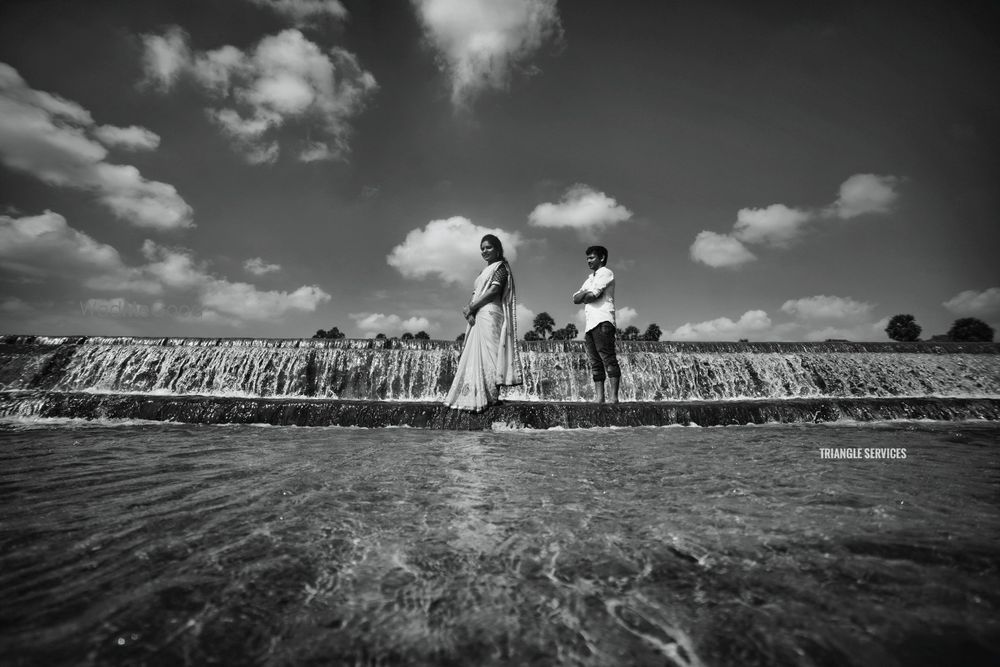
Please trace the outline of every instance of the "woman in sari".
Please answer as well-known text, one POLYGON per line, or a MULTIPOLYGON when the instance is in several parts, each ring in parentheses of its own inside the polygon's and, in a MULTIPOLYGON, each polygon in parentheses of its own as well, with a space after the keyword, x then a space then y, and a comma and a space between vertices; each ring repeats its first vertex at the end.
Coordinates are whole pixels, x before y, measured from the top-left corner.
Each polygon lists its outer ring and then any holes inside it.
POLYGON ((468 323, 463 348, 452 385, 445 400, 446 405, 452 408, 480 412, 490 405, 499 403, 499 386, 521 385, 524 379, 516 334, 516 299, 512 272, 504 257, 502 244, 496 236, 487 233, 482 239, 480 245, 481 254, 487 265, 475 280, 472 299, 462 312, 468 323))

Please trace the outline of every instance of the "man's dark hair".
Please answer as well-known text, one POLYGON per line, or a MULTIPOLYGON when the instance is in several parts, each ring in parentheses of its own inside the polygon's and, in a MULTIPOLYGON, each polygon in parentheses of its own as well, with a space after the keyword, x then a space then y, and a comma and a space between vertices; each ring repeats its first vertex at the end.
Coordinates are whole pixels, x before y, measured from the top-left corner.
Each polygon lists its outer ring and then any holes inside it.
POLYGON ((594 254, 606 265, 608 258, 608 251, 605 247, 598 245, 587 247, 585 255, 594 254))

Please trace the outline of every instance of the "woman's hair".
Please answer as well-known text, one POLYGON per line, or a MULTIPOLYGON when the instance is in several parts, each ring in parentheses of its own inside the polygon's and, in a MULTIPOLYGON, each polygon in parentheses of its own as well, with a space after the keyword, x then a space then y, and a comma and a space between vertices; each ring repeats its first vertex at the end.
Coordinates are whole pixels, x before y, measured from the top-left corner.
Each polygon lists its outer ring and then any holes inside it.
POLYGON ((491 245, 498 250, 499 255, 498 259, 506 262, 504 255, 504 251, 502 243, 498 237, 492 234, 487 234, 482 237, 480 243, 480 247, 484 241, 490 241, 491 245))

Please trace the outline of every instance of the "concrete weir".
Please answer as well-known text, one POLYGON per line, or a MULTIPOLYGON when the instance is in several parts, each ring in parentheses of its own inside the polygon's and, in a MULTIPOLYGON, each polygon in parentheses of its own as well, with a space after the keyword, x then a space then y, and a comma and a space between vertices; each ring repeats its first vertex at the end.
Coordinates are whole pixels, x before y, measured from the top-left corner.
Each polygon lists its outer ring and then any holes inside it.
POLYGON ((478 414, 449 410, 440 403, 450 385, 461 346, 440 341, 271 339, 115 338, 8 336, 0 338, 0 416, 10 418, 140 419, 205 424, 236 423, 313 426, 411 427, 465 430, 612 426, 715 425, 914 419, 946 420, 1000 419, 1000 344, 882 343, 620 343, 623 402, 615 406, 595 404, 582 345, 577 342, 522 342, 525 385, 505 390, 504 403, 478 414))
POLYGON ((816 423, 842 420, 873 421, 896 419, 953 421, 973 419, 1000 420, 1000 399, 883 398, 879 399, 834 398, 684 402, 633 402, 607 406, 590 403, 508 401, 477 414, 449 409, 440 403, 420 402, 390 402, 321 399, 317 400, 186 396, 179 397, 57 392, 16 392, 0 397, 0 416, 27 416, 39 418, 137 419, 202 424, 254 424, 312 426, 408 427, 459 430, 489 430, 690 425, 715 426, 778 423, 816 423))

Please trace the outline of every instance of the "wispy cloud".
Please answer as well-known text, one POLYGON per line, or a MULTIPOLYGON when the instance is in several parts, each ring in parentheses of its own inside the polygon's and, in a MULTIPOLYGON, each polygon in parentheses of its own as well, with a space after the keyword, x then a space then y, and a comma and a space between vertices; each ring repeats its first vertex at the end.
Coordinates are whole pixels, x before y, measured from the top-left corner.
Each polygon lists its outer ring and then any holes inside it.
POLYGON ((135 151, 142 150, 155 150, 160 145, 160 136, 144 127, 132 126, 125 128, 108 125, 104 125, 94 129, 94 135, 100 142, 109 147, 135 151))
POLYGON ((140 227, 167 229, 190 227, 193 210, 170 184, 145 179, 134 166, 112 164, 106 161, 108 151, 98 140, 114 145, 151 150, 160 140, 154 133, 139 127, 127 128, 96 126, 89 111, 76 103, 46 92, 32 90, 13 67, 0 63, 0 160, 9 167, 28 173, 52 185, 75 188, 95 193, 98 199, 121 219, 140 227))
POLYGON ((955 314, 964 317, 995 318, 1000 316, 1000 287, 992 287, 981 291, 971 290, 963 291, 943 303, 944 308, 955 314))
POLYGON ((884 214, 890 212, 898 198, 896 187, 900 182, 899 177, 868 174, 855 174, 841 184, 838 197, 830 206, 808 209, 789 207, 783 204, 774 204, 764 208, 745 208, 739 210, 731 234, 721 234, 707 230, 700 232, 690 248, 691 259, 713 267, 739 267, 758 258, 748 249, 747 244, 775 248, 787 248, 804 235, 809 224, 827 220, 845 220, 868 214, 884 214))
POLYGON ((746 312, 736 321, 726 317, 722 317, 697 323, 686 323, 663 337, 668 340, 691 341, 701 340, 708 341, 733 341, 743 338, 759 338, 761 333, 766 332, 772 327, 772 321, 764 310, 752 310, 746 312))
POLYGON ((56 279, 97 291, 154 295, 192 295, 197 304, 222 316, 232 323, 248 320, 262 321, 277 320, 292 312, 312 312, 321 304, 330 300, 330 295, 315 285, 302 286, 292 291, 261 290, 250 284, 217 277, 189 250, 164 247, 150 240, 144 242, 142 250, 147 262, 138 266, 127 266, 117 250, 70 226, 64 217, 50 210, 40 215, 20 217, 0 216, 0 273, 13 280, 42 283, 56 279))
POLYGON ((349 317, 354 320, 357 327, 365 334, 374 334, 383 333, 389 336, 400 335, 404 333, 416 333, 437 328, 424 316, 414 316, 404 319, 396 314, 370 313, 361 313, 350 313, 349 317))
POLYGON ((31 313, 34 309, 30 304, 17 297, 8 297, 0 301, 0 312, 11 314, 31 313))
POLYGON ((463 108, 483 91, 504 89, 508 86, 512 72, 518 69, 529 71, 526 64, 547 40, 561 35, 561 27, 555 0, 412 0, 423 25, 427 39, 437 52, 440 64, 450 78, 452 103, 463 108))
POLYGON ((265 262, 261 257, 255 257, 245 261, 243 266, 246 271, 254 275, 258 276, 279 271, 281 270, 281 265, 265 262))
POLYGON ((811 321, 818 320, 857 321, 869 318, 875 306, 870 303, 857 301, 848 297, 818 295, 810 297, 786 301, 781 308, 783 312, 803 320, 811 321))
POLYGON ((551 228, 566 228, 575 230, 585 239, 596 239, 599 234, 612 226, 631 219, 633 213, 611 197, 584 184, 576 184, 567 189, 559 203, 544 203, 537 206, 529 215, 529 225, 551 228))
POLYGON ((306 26, 314 23, 321 19, 326 18, 337 20, 347 19, 348 11, 339 0, 247 0, 253 4, 269 8, 292 21, 297 26, 306 26))
POLYGON ((776 321, 762 309, 749 310, 735 320, 725 317, 694 323, 687 323, 671 332, 664 333, 665 340, 710 341, 735 341, 741 339, 764 341, 800 340, 805 341, 824 341, 830 339, 843 339, 855 341, 886 340, 885 328, 889 318, 873 320, 874 304, 857 301, 849 297, 818 295, 785 301, 779 310, 793 319, 784 321, 776 321))
POLYGON ((149 262, 142 270, 157 278, 161 283, 174 289, 195 291, 200 305, 217 313, 240 320, 271 321, 278 320, 292 312, 314 312, 319 305, 330 300, 330 295, 316 285, 304 285, 290 292, 277 290, 261 290, 248 283, 231 281, 211 275, 203 263, 197 261, 189 250, 165 247, 148 240, 143 244, 143 253, 149 262))
POLYGON ((506 258, 511 261, 516 260, 518 247, 521 242, 521 234, 500 229, 482 227, 461 216, 431 221, 424 228, 411 230, 401 244, 395 246, 387 258, 388 264, 397 269, 404 277, 419 278, 436 276, 446 283, 469 285, 485 265, 480 252, 481 237, 489 233, 497 236, 503 245, 506 258))
MULTIPOLYGON (((818 342, 829 340, 845 340, 861 342, 874 341, 886 341, 889 336, 884 332, 890 318, 884 318, 875 322, 860 322, 855 324, 839 325, 829 325, 819 328, 799 327, 800 332, 798 338, 805 341, 818 342)), ((781 339, 781 336, 774 339, 781 339)))
POLYGON ((374 76, 362 68, 354 55, 344 49, 334 48, 325 51, 294 28, 261 39, 255 47, 245 52, 230 45, 206 52, 193 52, 183 30, 174 26, 162 35, 145 35, 145 83, 163 92, 169 91, 186 75, 214 100, 205 112, 249 163, 256 164, 274 162, 280 154, 279 129, 299 128, 302 137, 295 146, 296 158, 305 162, 344 158, 349 151, 350 120, 360 113, 377 87, 374 76))

